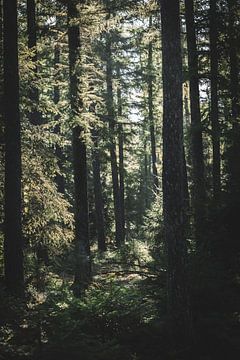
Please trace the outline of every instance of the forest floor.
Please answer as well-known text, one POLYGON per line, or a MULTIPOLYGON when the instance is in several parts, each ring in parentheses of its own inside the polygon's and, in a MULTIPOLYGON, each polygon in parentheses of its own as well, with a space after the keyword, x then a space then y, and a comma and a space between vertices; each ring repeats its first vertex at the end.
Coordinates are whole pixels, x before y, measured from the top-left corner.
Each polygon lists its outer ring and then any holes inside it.
POLYGON ((159 269, 149 253, 148 248, 142 244, 137 250, 127 247, 121 251, 111 251, 104 255, 96 255, 94 261, 92 282, 85 294, 80 300, 74 297, 71 289, 72 279, 71 274, 66 273, 58 275, 49 269, 43 269, 45 285, 43 290, 38 292, 34 286, 29 285, 27 302, 21 305, 14 299, 6 299, 0 306, 1 315, 0 332, 0 360, 172 360, 238 360, 240 352, 240 332, 239 321, 217 311, 203 314, 197 324, 194 344, 190 346, 180 346, 177 350, 172 346, 168 336, 166 316, 166 282, 164 269, 159 269))

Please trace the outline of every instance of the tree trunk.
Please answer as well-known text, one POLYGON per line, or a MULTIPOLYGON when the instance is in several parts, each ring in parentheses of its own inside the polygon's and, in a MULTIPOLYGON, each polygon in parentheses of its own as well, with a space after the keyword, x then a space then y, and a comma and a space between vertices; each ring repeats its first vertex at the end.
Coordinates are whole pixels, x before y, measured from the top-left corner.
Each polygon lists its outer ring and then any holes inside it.
POLYGON ((195 228, 195 238, 198 245, 200 245, 203 232, 205 228, 205 216, 206 194, 205 183, 203 150, 202 129, 200 108, 200 104, 198 74, 198 59, 196 39, 196 34, 194 16, 194 0, 185 0, 185 10, 187 34, 188 58, 190 89, 191 124, 191 148, 192 166, 193 188, 193 205, 195 228))
POLYGON ((118 247, 124 242, 124 238, 122 228, 122 218, 120 201, 119 178, 118 171, 116 151, 115 132, 115 127, 116 123, 115 118, 115 114, 113 96, 113 90, 112 67, 112 54, 110 34, 107 34, 107 39, 106 52, 107 56, 106 65, 106 70, 107 92, 107 109, 109 121, 109 142, 111 162, 112 181, 113 187, 114 210, 115 220, 115 240, 118 247))
MULTIPOLYGON (((3 147, 4 143, 4 137, 3 110, 3 10, 2 5, 3 7, 2 0, 0 0, 0 154, 1 160, 3 163, 4 151, 3 147)), ((2 188, 2 183, 1 186, 2 188)))
POLYGON ((216 203, 218 203, 221 189, 220 164, 220 128, 219 124, 218 103, 218 62, 217 39, 217 17, 216 0, 210 0, 210 13, 209 11, 210 19, 210 26, 209 30, 210 42, 210 60, 211 68, 210 72, 211 82, 211 97, 210 112, 210 116, 212 127, 212 133, 213 155, 213 174, 212 172, 213 180, 213 197, 216 203))
MULTIPOLYGON (((37 36, 36 13, 36 5, 35 0, 27 0, 27 23, 28 43, 28 47, 33 53, 31 60, 34 65, 34 70, 35 80, 36 82, 38 71, 37 62, 38 58, 37 53, 37 36)), ((35 83, 31 83, 29 91, 29 103, 32 108, 28 115, 30 122, 34 125, 40 125, 42 121, 41 115, 38 110, 39 102, 39 93, 38 88, 35 83)))
POLYGON ((93 167, 93 177, 94 189, 95 203, 96 219, 97 231, 98 245, 98 249, 101 253, 102 252, 106 251, 106 244, 105 229, 104 225, 105 221, 104 220, 104 206, 102 190, 101 176, 100 155, 99 151, 98 142, 99 135, 97 131, 93 131, 93 135, 92 135, 94 146, 92 155, 93 159, 92 161, 93 167))
POLYGON ((183 130, 182 76, 182 63, 181 50, 180 27, 179 0, 161 0, 162 33, 163 82, 163 95, 164 99, 163 108, 163 200, 164 232, 167 251, 168 267, 168 308, 170 331, 176 346, 181 345, 189 341, 191 325, 190 316, 190 311, 186 279, 186 259, 187 253, 185 229, 186 230, 185 198, 186 178, 184 174, 183 130))
POLYGON ((229 26, 228 30, 229 44, 230 75, 230 87, 231 109, 231 113, 232 133, 230 145, 229 172, 229 188, 231 193, 235 196, 240 194, 240 188, 239 184, 240 174, 240 164, 239 159, 235 154, 239 154, 240 148, 240 100, 239 77, 239 62, 237 50, 238 50, 238 43, 236 29, 238 18, 237 14, 239 10, 239 3, 235 0, 228 0, 229 16, 229 26))
POLYGON ((21 135, 20 124, 19 101, 19 83, 18 60, 18 39, 17 16, 17 0, 3 0, 4 29, 4 109, 5 131, 5 214, 4 233, 5 231, 4 246, 5 278, 7 289, 12 293, 19 295, 23 295, 24 285, 23 256, 23 250, 21 210, 22 206, 21 193, 21 135))
MULTIPOLYGON (((118 124, 118 134, 119 156, 119 190, 121 214, 122 226, 123 238, 123 242, 125 239, 125 231, 126 233, 125 224, 125 194, 124 173, 124 135, 123 126, 120 118, 120 122, 118 124)), ((118 113, 118 117, 121 118, 122 114, 122 96, 121 85, 119 84, 117 91, 118 113)), ((117 76, 120 84, 120 82, 121 78, 119 65, 117 68, 117 76)))
MULTIPOLYGON (((152 41, 149 42, 148 51, 148 102, 149 124, 150 135, 151 145, 151 150, 152 170, 153 178, 154 190, 157 194, 159 191, 159 185, 157 167, 156 145, 155 132, 154 118, 153 113, 153 46, 152 41)), ((149 23, 149 27, 151 30, 152 24, 152 16, 150 16, 149 23)))
MULTIPOLYGON (((60 173, 57 174, 55 179, 57 186, 59 192, 63 194, 65 193, 65 185, 64 176, 62 175, 63 169, 63 152, 61 146, 58 144, 56 144, 56 150, 55 155, 56 153, 57 162, 59 170, 60 173)), ((56 43, 54 50, 54 58, 55 68, 57 72, 58 70, 58 66, 60 63, 60 47, 56 43)), ((56 106, 59 103, 60 99, 60 90, 58 85, 54 85, 54 102, 56 106)), ((57 122, 57 124, 55 128, 55 133, 58 134, 60 133, 60 126, 59 122, 60 120, 60 116, 56 114, 55 119, 57 122)))
MULTIPOLYGON (((81 296, 83 292, 89 284, 91 272, 90 255, 89 232, 88 203, 87 176, 87 166, 86 145, 82 138, 82 129, 79 125, 75 125, 73 129, 72 139, 73 155, 74 187, 74 198, 75 204, 74 208, 75 222, 75 248, 76 261, 75 278, 73 288, 75 296, 81 296)), ((79 27, 76 23, 76 19, 80 18, 77 9, 77 1, 72 1, 68 3, 68 30, 69 52, 70 84, 70 98, 72 117, 75 118, 79 113, 79 111, 82 106, 79 90, 80 85, 79 74, 77 74, 77 63, 79 59, 81 43, 80 42, 80 31, 79 27)))

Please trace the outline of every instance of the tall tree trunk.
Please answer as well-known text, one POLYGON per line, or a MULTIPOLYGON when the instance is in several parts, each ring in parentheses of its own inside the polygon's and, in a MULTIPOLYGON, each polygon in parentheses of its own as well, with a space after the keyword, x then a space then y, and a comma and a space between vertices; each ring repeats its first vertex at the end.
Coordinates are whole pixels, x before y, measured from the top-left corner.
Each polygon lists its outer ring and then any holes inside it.
POLYGON ((4 230, 4 203, 3 199, 4 193, 4 164, 5 150, 4 143, 5 145, 4 136, 4 120, 3 99, 3 45, 3 2, 4 1, 0 0, 0 165, 0 176, 1 180, 0 185, 0 194, 2 194, 0 201, 1 202, 0 209, 0 232, 3 236, 4 230))
POLYGON ((2 5, 3 7, 2 0, 0 0, 0 151, 1 161, 3 161, 3 157, 4 133, 3 114, 3 10, 2 5))
MULTIPOLYGON (((86 146, 81 136, 83 131, 79 125, 75 125, 72 136, 73 158, 74 184, 74 196, 75 206, 74 210, 75 220, 75 232, 76 262, 75 277, 73 289, 76 296, 81 296, 83 292, 89 284, 91 272, 90 255, 89 232, 88 201, 87 176, 87 163, 86 146)), ((76 23, 79 18, 79 14, 77 8, 77 1, 75 0, 68 3, 68 30, 69 52, 70 84, 70 98, 72 117, 75 118, 79 113, 79 111, 82 106, 79 90, 80 86, 79 74, 77 74, 77 63, 79 60, 81 43, 80 42, 80 29, 78 24, 76 23)))
POLYGON ((217 15, 216 0, 210 0, 210 9, 209 13, 210 17, 210 25, 209 29, 210 43, 210 60, 211 68, 210 72, 211 82, 211 94, 210 115, 212 127, 212 133, 213 155, 213 174, 212 172, 213 180, 213 197, 216 203, 218 203, 220 195, 221 188, 220 165, 220 130, 218 108, 218 62, 217 39, 217 33, 218 35, 217 26, 217 15))
MULTIPOLYGON (((28 43, 28 47, 33 53, 32 57, 31 59, 34 65, 34 70, 35 80, 36 82, 38 71, 37 62, 38 58, 37 53, 37 35, 36 12, 36 5, 35 0, 27 0, 27 23, 28 43)), ((34 82, 30 84, 29 94, 29 98, 32 108, 28 115, 30 122, 34 125, 40 125, 42 121, 40 112, 38 111, 39 101, 39 93, 38 88, 34 82)))
MULTIPOLYGON (((118 125, 118 134, 119 156, 119 190, 121 214, 122 226, 123 238, 123 242, 125 239, 125 230, 126 232, 125 225, 125 194, 124 173, 124 135, 123 126, 121 122, 119 122, 118 125)), ((118 65, 117 70, 117 76, 119 81, 119 85, 117 91, 118 113, 118 117, 121 118, 122 114, 122 94, 120 82, 121 82, 121 78, 120 69, 118 65)))
POLYGON ((111 34, 107 34, 106 55, 107 53, 106 66, 106 70, 107 92, 107 109, 109 121, 109 142, 111 162, 112 181, 113 187, 114 210, 115 220, 115 240, 118 247, 124 242, 124 238, 122 228, 122 218, 120 202, 119 177, 118 171, 116 150, 115 131, 116 131, 115 127, 116 123, 115 116, 114 103, 113 96, 112 61, 112 57, 111 40, 110 38, 111 34))
POLYGON ((240 164, 238 156, 235 154, 239 154, 240 148, 240 98, 239 75, 239 64, 238 53, 239 45, 237 40, 237 36, 236 29, 238 19, 239 3, 235 0, 228 0, 229 16, 229 26, 228 30, 229 46, 230 74, 230 87, 231 109, 232 134, 231 139, 231 144, 229 164, 229 186, 231 193, 235 196, 240 194, 240 188, 239 184, 240 174, 240 164))
POLYGON ((196 33, 194 17, 194 0, 185 0, 185 10, 187 34, 188 58, 189 70, 190 92, 191 122, 191 149, 192 165, 193 187, 193 204, 195 227, 195 237, 198 245, 199 243, 200 245, 203 232, 205 228, 205 215, 206 193, 205 185, 204 164, 203 150, 202 129, 200 107, 198 65, 198 59, 196 39, 196 33))
POLYGON ((171 334, 176 345, 189 341, 191 325, 190 316, 190 310, 186 279, 186 259, 187 253, 185 229, 186 230, 185 198, 186 178, 184 174, 183 130, 182 76, 182 63, 181 50, 180 27, 179 0, 161 0, 162 35, 163 80, 163 95, 164 99, 163 108, 163 202, 164 230, 168 262, 168 310, 171 334))
MULTIPOLYGON (((60 173, 57 174, 55 179, 57 186, 59 192, 63 194, 65 193, 65 185, 64 176, 62 175, 63 167, 63 152, 61 147, 58 143, 56 146, 56 150, 55 154, 56 154, 59 171, 60 173)), ((55 68, 58 73, 58 67, 60 63, 60 48, 58 44, 56 44, 54 50, 54 58, 55 68)), ((60 100, 60 90, 58 84, 55 84, 54 89, 54 102, 57 106, 60 100)), ((57 125, 55 127, 55 133, 58 134, 60 133, 60 126, 59 122, 60 120, 60 116, 56 114, 55 119, 57 121, 57 125)))
POLYGON ((22 206, 21 193, 21 135, 20 124, 19 101, 19 83, 18 60, 18 39, 17 16, 17 0, 3 0, 4 29, 4 109, 5 131, 5 214, 4 233, 5 231, 4 246, 5 278, 7 289, 11 292, 19 295, 23 295, 24 285, 23 256, 22 223, 21 219, 22 215, 21 210, 22 206))
POLYGON ((102 252, 106 250, 106 242, 105 231, 104 222, 105 224, 104 217, 104 205, 102 189, 101 176, 101 172, 100 157, 98 141, 99 137, 98 131, 94 130, 92 135, 94 146, 92 154, 93 176, 94 190, 95 202, 96 220, 97 230, 98 246, 98 250, 102 252))
MULTIPOLYGON (((157 194, 159 191, 159 185, 157 167, 156 145, 155 132, 154 118, 153 113, 153 45, 152 41, 150 41, 148 47, 148 102, 149 124, 150 135, 151 145, 151 150, 152 170, 153 178, 154 190, 157 194)), ((151 14, 149 21, 149 27, 151 30, 152 24, 152 16, 151 14)))

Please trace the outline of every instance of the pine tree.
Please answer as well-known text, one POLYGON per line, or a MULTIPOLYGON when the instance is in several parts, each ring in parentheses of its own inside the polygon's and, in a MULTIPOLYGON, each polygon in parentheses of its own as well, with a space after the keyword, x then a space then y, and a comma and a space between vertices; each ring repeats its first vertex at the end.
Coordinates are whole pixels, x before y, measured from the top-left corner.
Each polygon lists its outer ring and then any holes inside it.
MULTIPOLYGON (((83 130, 80 125, 74 124, 72 137, 73 159, 74 185, 74 205, 75 227, 75 242, 76 262, 75 277, 73 289, 76 296, 80 296, 89 283, 91 271, 90 258, 89 229, 88 206, 87 170, 87 156, 86 145, 83 139, 83 130)), ((77 68, 81 46, 80 35, 80 29, 78 23, 78 19, 79 13, 77 9, 77 2, 74 0, 68 3, 68 29, 69 51, 70 85, 70 99, 72 115, 73 119, 77 122, 76 118, 80 111, 82 106, 82 101, 80 97, 80 88, 81 84, 77 68)))
POLYGON ((186 264, 187 249, 186 244, 186 216, 185 197, 186 179, 184 175, 183 129, 182 78, 182 63, 181 50, 180 27, 179 1, 175 0, 161 0, 162 35, 163 86, 163 94, 164 98, 163 111, 163 210, 165 239, 167 251, 168 270, 168 313, 170 321, 170 327, 172 335, 176 344, 189 341, 191 324, 188 293, 187 289, 186 264))
POLYGON ((193 202, 195 225, 195 235, 198 245, 200 245, 203 232, 205 227, 205 223, 204 221, 206 216, 205 212, 206 200, 205 177, 204 170, 203 145, 200 107, 199 90, 198 59, 196 37, 196 33, 194 17, 194 0, 185 0, 185 9, 187 33, 188 58, 189 70, 190 92, 191 120, 191 147, 193 186, 193 202))
POLYGON ((218 37, 217 8, 217 0, 210 0, 209 21, 209 27, 210 49, 210 60, 211 68, 210 66, 211 89, 210 120, 211 118, 212 132, 213 158, 213 167, 212 171, 213 185, 213 197, 218 204, 220 195, 221 187, 221 166, 220 143, 220 131, 219 118, 218 101, 219 103, 218 94, 218 56, 217 41, 218 37))

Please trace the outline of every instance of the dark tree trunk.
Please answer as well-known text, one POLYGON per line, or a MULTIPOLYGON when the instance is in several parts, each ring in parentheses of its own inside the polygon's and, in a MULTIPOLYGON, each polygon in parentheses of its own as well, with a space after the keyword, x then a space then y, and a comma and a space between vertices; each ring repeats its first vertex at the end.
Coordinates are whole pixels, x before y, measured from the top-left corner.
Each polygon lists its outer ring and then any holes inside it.
MULTIPOLYGON (((56 181, 57 187, 59 192, 63 194, 65 193, 65 185, 64 176, 62 175, 63 169, 63 161, 64 157, 63 152, 61 147, 58 143, 56 146, 56 152, 55 152, 57 160, 59 171, 60 173, 57 174, 55 179, 56 181)), ((60 63, 60 48, 58 44, 55 45, 54 54, 54 59, 55 67, 56 71, 58 71, 58 67, 60 63)), ((60 100, 60 90, 58 85, 56 84, 54 87, 54 102, 57 106, 60 100)), ((60 120, 60 116, 56 114, 55 119, 58 123, 55 128, 55 133, 58 134, 60 133, 60 126, 59 122, 60 120)))
POLYGON ((168 311, 170 322, 170 328, 171 334, 176 345, 179 345, 189 341, 191 325, 190 316, 190 311, 186 279, 186 258, 187 254, 186 239, 185 188, 186 188, 184 172, 183 129, 182 77, 182 63, 181 50, 180 27, 179 0, 161 0, 162 36, 163 78, 163 94, 164 98, 163 119, 163 204, 164 226, 165 239, 167 251, 168 265, 168 311))
POLYGON ((93 165, 93 173, 94 191, 95 201, 96 221, 97 229, 98 247, 98 251, 102 252, 106 251, 106 239, 105 235, 104 206, 103 195, 102 190, 101 175, 100 156, 98 142, 99 135, 97 131, 93 131, 93 135, 92 136, 94 145, 92 157, 93 157, 92 163, 93 165))
POLYGON ((3 7, 2 0, 0 0, 0 150, 1 162, 3 158, 3 151, 4 137, 4 133, 3 114, 3 10, 2 5, 3 7))
MULTIPOLYGON (((75 202, 74 206, 75 224, 76 268, 73 289, 76 296, 80 296, 89 284, 91 272, 90 255, 89 232, 88 203, 87 174, 87 164, 86 147, 85 143, 82 139, 82 128, 78 125, 74 127, 72 136, 73 158, 74 184, 74 198, 75 202)), ((80 42, 80 29, 76 22, 79 17, 79 14, 77 10, 77 1, 72 1, 68 3, 68 30, 69 52, 70 82, 70 99, 72 116, 73 118, 80 113, 78 112, 82 106, 79 90, 80 85, 79 74, 77 74, 77 63, 79 60, 81 43, 80 42)))
POLYGON ((19 84, 18 61, 18 41, 17 18, 17 0, 3 0, 4 29, 4 109, 5 131, 5 214, 4 233, 5 231, 4 246, 5 278, 7 289, 11 292, 19 295, 23 295, 24 285, 23 260, 23 249, 21 212, 22 208, 21 193, 21 135, 20 124, 19 101, 19 84))
POLYGON ((221 189, 220 163, 220 130, 218 108, 218 62, 217 39, 217 33, 218 35, 217 26, 217 17, 216 0, 210 0, 210 13, 209 11, 210 21, 209 33, 210 39, 210 60, 211 68, 210 72, 211 82, 211 96, 210 115, 212 127, 212 133, 213 155, 213 174, 212 172, 213 180, 213 197, 216 203, 218 203, 221 189))
MULTIPOLYGON (((36 13, 36 5, 35 0, 27 0, 27 22, 28 44, 28 48, 34 52, 31 59, 34 65, 35 81, 38 73, 37 62, 38 58, 37 53, 37 36, 36 13)), ((39 101, 39 92, 37 86, 31 82, 29 92, 29 102, 33 109, 28 113, 29 121, 34 125, 40 125, 42 121, 40 112, 38 111, 39 101)))
POLYGON ((0 170, 0 180, 1 178, 0 185, 1 200, 0 211, 0 232, 2 236, 4 232, 4 205, 3 201, 4 191, 4 164, 5 150, 4 143, 5 145, 4 136, 4 116, 3 111, 4 113, 3 104, 3 4, 2 0, 0 0, 0 165, 1 163, 0 170))
MULTIPOLYGON (((119 190, 121 214, 122 226, 123 238, 123 242, 125 239, 125 230, 126 232, 125 225, 125 194, 124 173, 124 135, 123 126, 120 118, 120 122, 118 124, 118 134, 119 156, 119 190)), ((122 95, 121 86, 120 84, 117 90, 118 112, 118 117, 121 118, 122 114, 122 95)), ((117 74, 119 82, 120 83, 121 78, 119 65, 117 68, 117 74)))
MULTIPOLYGON (((153 46, 152 41, 149 42, 148 51, 148 102, 149 124, 150 135, 151 145, 151 152, 152 170, 153 178, 154 190, 157 194, 159 191, 159 184, 157 168, 156 144, 155 133, 155 128, 153 112, 153 46)), ((152 26, 152 16, 150 16, 149 25, 150 30, 152 26)))
POLYGON ((115 118, 115 114, 113 96, 112 61, 112 56, 111 41, 110 36, 112 35, 107 34, 107 39, 106 52, 107 56, 106 65, 106 70, 107 92, 107 109, 109 121, 109 142, 111 162, 112 181, 113 187, 114 210, 115 220, 115 240, 118 247, 124 242, 124 238, 122 228, 122 218, 120 202, 119 177, 118 171, 116 150, 115 133, 116 129, 115 128, 116 123, 115 118))
POLYGON ((228 0, 229 16, 229 26, 228 30, 229 44, 230 75, 230 87, 231 109, 232 134, 230 144, 229 172, 229 184, 230 192, 235 196, 240 194, 240 187, 239 183, 240 175, 240 162, 238 156, 235 154, 239 154, 240 148, 240 98, 239 75, 239 65, 238 50, 239 46, 237 38, 237 32, 236 28, 238 19, 237 13, 238 14, 240 6, 236 0, 228 0))
POLYGON ((200 245, 203 232, 205 228, 205 216, 206 194, 205 183, 203 150, 202 129, 200 107, 198 72, 198 59, 196 39, 196 34, 194 16, 194 0, 185 0, 185 9, 187 33, 188 58, 189 70, 190 92, 191 122, 191 148, 192 166, 193 188, 193 206, 195 226, 195 237, 198 245, 200 245))

